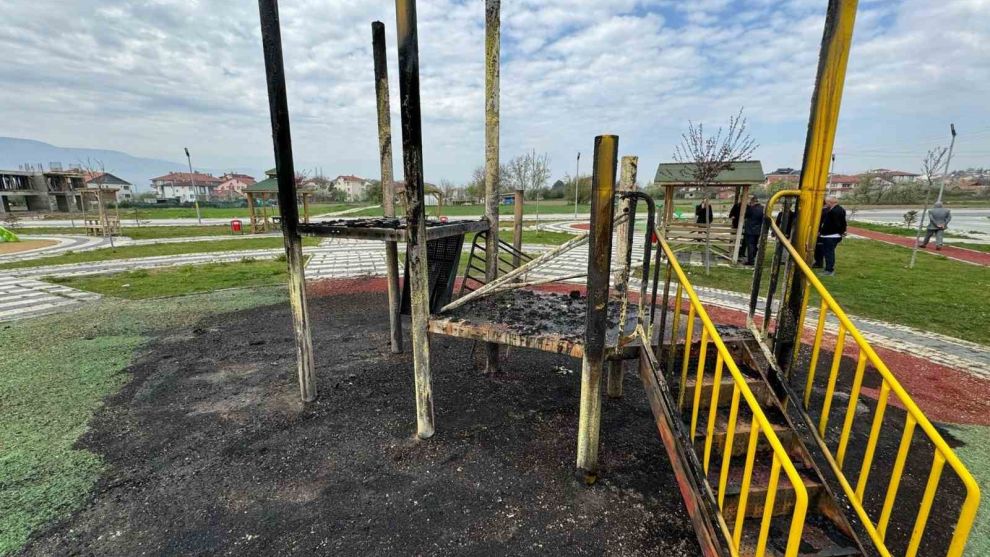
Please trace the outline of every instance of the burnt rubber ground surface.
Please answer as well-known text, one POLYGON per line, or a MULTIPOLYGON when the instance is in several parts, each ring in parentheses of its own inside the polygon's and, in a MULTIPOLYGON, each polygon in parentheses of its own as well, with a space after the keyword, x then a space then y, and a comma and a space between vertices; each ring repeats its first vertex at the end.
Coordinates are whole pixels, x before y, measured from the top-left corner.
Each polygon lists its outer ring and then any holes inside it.
POLYGON ((579 381, 578 361, 543 353, 513 350, 503 360, 503 372, 491 378, 480 373, 474 343, 435 337, 431 347, 438 434, 429 441, 415 441, 411 357, 388 354, 386 305, 380 294, 356 293, 310 298, 320 399, 304 407, 298 400, 292 337, 287 303, 228 314, 190 330, 176 330, 144 347, 129 370, 134 379, 97 414, 79 444, 104 458, 108 468, 87 505, 66 522, 43 533, 24 550, 25 555, 69 555, 208 554, 233 555, 314 554, 551 554, 696 555, 698 546, 636 375, 626 375, 626 399, 603 404, 602 479, 590 489, 573 479, 579 381))

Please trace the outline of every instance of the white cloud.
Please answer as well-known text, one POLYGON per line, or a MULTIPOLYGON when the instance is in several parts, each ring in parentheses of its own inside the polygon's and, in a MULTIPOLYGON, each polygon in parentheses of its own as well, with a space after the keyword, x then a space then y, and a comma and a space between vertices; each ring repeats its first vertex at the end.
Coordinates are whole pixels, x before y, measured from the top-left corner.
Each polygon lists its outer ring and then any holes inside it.
MULTIPOLYGON (((571 171, 576 150, 590 152, 595 133, 619 133, 621 152, 641 155, 642 180, 650 178, 656 163, 668 158, 688 119, 717 125, 744 105, 766 166, 799 166, 824 17, 824 3, 817 0, 683 1, 659 0, 503 0, 502 141, 504 158, 535 147, 553 155, 555 177, 571 171)), ((139 155, 178 159, 184 145, 196 150, 201 165, 267 167, 271 160, 270 130, 256 3, 214 0, 8 0, 0 5, 0 81, 0 135, 27 137, 65 145, 121 149, 139 155)), ((990 157, 990 134, 965 134, 990 129, 990 112, 984 99, 990 83, 990 3, 983 0, 861 2, 837 143, 841 171, 877 166, 914 167, 951 120, 960 128, 959 165, 982 164, 990 157)), ((386 23, 392 84, 397 170, 400 164, 393 3, 379 0, 281 0, 281 18, 297 165, 323 167, 328 173, 376 175, 377 152, 369 24, 376 18, 386 23)), ((426 174, 430 180, 464 180, 483 159, 483 102, 484 10, 482 1, 438 0, 419 3, 426 174)))

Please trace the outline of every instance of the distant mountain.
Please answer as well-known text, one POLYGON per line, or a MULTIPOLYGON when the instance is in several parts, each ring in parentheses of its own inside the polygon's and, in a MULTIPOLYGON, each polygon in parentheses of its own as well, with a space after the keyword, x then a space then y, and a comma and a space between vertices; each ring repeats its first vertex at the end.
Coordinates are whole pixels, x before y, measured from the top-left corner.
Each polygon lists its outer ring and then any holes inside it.
MULTIPOLYGON (((20 138, 0 137, 0 169, 15 170, 26 164, 36 167, 40 164, 47 170, 52 162, 61 163, 63 168, 84 165, 89 161, 100 161, 105 170, 137 186, 138 191, 148 191, 150 187, 150 179, 174 171, 186 171, 186 161, 174 162, 156 159, 137 157, 118 151, 97 149, 60 147, 38 141, 20 138)), ((218 175, 228 170, 244 173, 243 169, 226 169, 219 171, 197 167, 196 171, 209 172, 218 175)))

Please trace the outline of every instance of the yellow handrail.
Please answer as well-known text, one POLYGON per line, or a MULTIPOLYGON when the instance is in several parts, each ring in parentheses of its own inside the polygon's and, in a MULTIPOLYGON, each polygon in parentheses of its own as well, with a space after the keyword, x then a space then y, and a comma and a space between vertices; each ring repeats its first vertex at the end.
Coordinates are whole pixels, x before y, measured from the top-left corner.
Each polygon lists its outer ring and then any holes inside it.
POLYGON ((735 522, 732 532, 726 532, 733 554, 739 553, 746 506, 759 436, 762 432, 772 449, 773 457, 765 504, 758 537, 755 556, 765 555, 775 499, 781 470, 787 475, 795 494, 795 503, 784 557, 792 557, 798 554, 809 501, 807 490, 802 479, 721 337, 679 264, 673 251, 662 235, 658 234, 659 243, 676 275, 678 287, 671 341, 672 347, 678 334, 677 322, 682 292, 687 294, 690 305, 678 405, 683 404, 694 320, 700 320, 702 328, 702 342, 693 400, 690 435, 693 441, 696 432, 707 346, 705 342, 709 339, 715 344, 717 357, 705 446, 703 468, 707 475, 721 380, 723 368, 727 368, 733 380, 733 392, 717 495, 719 510, 723 508, 740 397, 745 401, 753 416, 735 522))
MULTIPOLYGON (((905 556, 912 557, 917 554, 944 465, 949 464, 965 486, 967 492, 946 556, 953 557, 961 556, 974 521, 979 504, 980 492, 977 482, 892 373, 851 321, 772 218, 773 205, 782 197, 799 195, 799 190, 782 190, 771 197, 767 204, 765 217, 777 239, 790 254, 797 269, 817 292, 822 300, 804 395, 804 407, 808 409, 827 313, 831 312, 839 321, 838 337, 819 425, 819 434, 824 435, 828 421, 839 361, 843 355, 845 336, 851 337, 859 348, 859 356, 836 458, 823 442, 826 456, 850 502, 882 555, 892 555, 885 544, 885 535, 901 479, 914 430, 918 426, 935 448, 936 454, 905 556), (879 518, 874 522, 863 506, 864 494, 890 394, 896 396, 907 412, 905 426, 879 518), (877 405, 857 485, 854 489, 842 469, 867 362, 872 364, 882 379, 877 405)), ((797 326, 798 340, 803 329, 803 320, 797 326)))

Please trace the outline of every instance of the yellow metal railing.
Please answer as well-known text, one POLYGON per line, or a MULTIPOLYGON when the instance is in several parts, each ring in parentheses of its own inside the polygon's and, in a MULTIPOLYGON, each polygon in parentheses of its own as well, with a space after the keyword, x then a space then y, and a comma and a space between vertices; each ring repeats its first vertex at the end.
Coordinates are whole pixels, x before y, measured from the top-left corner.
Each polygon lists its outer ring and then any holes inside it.
MULTIPOLYGON (((740 493, 733 528, 725 533, 734 555, 740 550, 747 503, 758 445, 762 434, 771 448, 773 457, 765 503, 754 555, 763 556, 766 552, 781 469, 788 479, 795 493, 795 504, 790 523, 785 556, 790 557, 798 554, 809 502, 807 490, 798 472, 751 389, 687 278, 669 244, 659 235, 659 243, 667 258, 668 274, 672 270, 676 276, 677 288, 668 351, 672 356, 680 339, 679 322, 683 295, 687 295, 689 307, 684 338, 683 360, 677 404, 683 405, 691 355, 693 331, 696 320, 701 322, 700 346, 696 371, 697 376, 691 405, 690 436, 692 444, 696 436, 702 399, 702 388, 709 341, 716 347, 716 359, 702 464, 706 475, 708 474, 722 378, 726 368, 733 382, 732 395, 728 418, 725 445, 716 494, 719 509, 723 510, 732 454, 732 448, 741 399, 752 413, 752 418, 740 493)), ((722 526, 728 528, 723 519, 722 526)))
POLYGON ((823 440, 830 417, 840 365, 847 339, 851 338, 860 350, 837 447, 835 451, 822 442, 827 457, 853 507, 882 555, 891 555, 885 541, 915 431, 918 427, 934 448, 934 457, 922 501, 907 501, 899 507, 905 511, 917 505, 917 515, 904 556, 913 557, 918 553, 942 474, 946 463, 958 476, 967 491, 946 556, 954 557, 962 555, 979 505, 980 491, 976 481, 946 442, 859 331, 771 217, 773 206, 781 197, 799 195, 798 190, 784 190, 774 195, 767 204, 766 217, 773 234, 789 253, 797 273, 804 277, 803 305, 796 334, 800 340, 810 289, 814 288, 821 300, 803 398, 804 410, 810 411, 812 394, 828 313, 834 315, 839 322, 835 346, 818 423, 818 431, 823 440), (865 493, 883 423, 884 416, 892 394, 907 413, 899 446, 886 488, 879 516, 872 517, 864 507, 865 493), (858 476, 854 488, 843 467, 848 448, 867 365, 871 365, 882 379, 873 419, 858 476))

